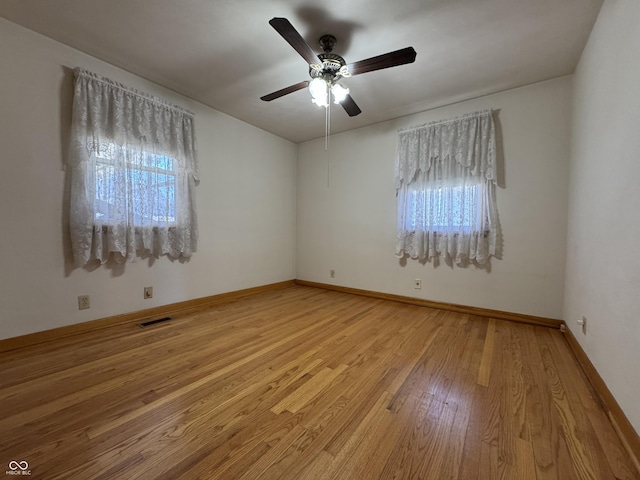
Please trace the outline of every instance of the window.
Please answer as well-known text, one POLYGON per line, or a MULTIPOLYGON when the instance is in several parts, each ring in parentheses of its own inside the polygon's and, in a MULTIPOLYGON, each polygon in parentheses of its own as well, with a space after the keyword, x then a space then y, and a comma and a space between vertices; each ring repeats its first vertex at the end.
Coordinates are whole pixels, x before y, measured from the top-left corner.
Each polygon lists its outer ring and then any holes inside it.
POLYGON ((407 211, 406 228, 412 231, 421 230, 445 233, 451 230, 469 232, 481 223, 482 205, 481 201, 483 188, 481 184, 474 185, 456 185, 447 187, 441 186, 427 188, 420 190, 414 188, 407 191, 407 198, 405 207, 407 211))
POLYGON ((111 142, 99 148, 94 146, 93 151, 95 158, 95 196, 94 219, 97 224, 113 225, 119 223, 126 212, 119 203, 132 203, 133 225, 139 227, 146 225, 157 226, 174 226, 176 222, 176 174, 174 170, 175 160, 170 156, 144 152, 127 151, 126 147, 119 147, 111 142), (119 165, 118 158, 126 159, 123 165, 119 165))
POLYGON ((399 132, 396 165, 396 188, 398 215, 396 256, 437 261, 441 256, 462 266, 468 263, 484 264, 496 252, 497 224, 497 212, 494 199, 495 179, 495 137, 492 113, 487 111, 464 116, 460 118, 411 128, 399 132))
POLYGON ((195 188, 198 181, 193 114, 181 108, 80 69, 75 69, 75 76, 71 142, 68 169, 71 178, 70 219, 71 242, 76 266, 82 266, 95 259, 103 263, 112 260, 116 262, 133 261, 138 257, 167 255, 173 258, 188 257, 196 250, 198 232, 195 205, 195 188))

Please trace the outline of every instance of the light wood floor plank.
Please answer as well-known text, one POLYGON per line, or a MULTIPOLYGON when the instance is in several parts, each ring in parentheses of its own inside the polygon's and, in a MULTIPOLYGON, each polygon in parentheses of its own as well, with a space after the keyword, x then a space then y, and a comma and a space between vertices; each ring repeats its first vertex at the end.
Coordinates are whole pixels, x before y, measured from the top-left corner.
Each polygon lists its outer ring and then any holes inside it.
POLYGON ((494 347, 495 328, 496 320, 494 319, 489 319, 489 323, 487 328, 481 363, 478 375, 478 385, 489 386, 489 378, 491 371, 491 366, 494 347))

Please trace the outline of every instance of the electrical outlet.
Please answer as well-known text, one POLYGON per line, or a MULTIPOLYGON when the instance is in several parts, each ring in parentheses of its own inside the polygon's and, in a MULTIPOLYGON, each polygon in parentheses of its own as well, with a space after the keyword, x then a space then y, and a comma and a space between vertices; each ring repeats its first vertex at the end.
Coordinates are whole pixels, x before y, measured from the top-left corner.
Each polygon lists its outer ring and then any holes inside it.
POLYGON ((144 287, 144 299, 151 299, 153 296, 153 287, 149 286, 150 287, 144 287))
POLYGON ((582 333, 586 335, 587 331, 587 320, 585 316, 583 316, 582 319, 578 320, 577 321, 578 325, 580 325, 582 329, 582 333))
POLYGON ((330 272, 330 278, 335 278, 335 270, 331 269, 330 272))
POLYGON ((421 279, 416 278, 414 281, 414 289, 421 289, 421 279))
POLYGON ((89 295, 80 295, 82 296, 78 296, 78 309, 80 310, 89 309, 90 307, 90 299, 89 295))

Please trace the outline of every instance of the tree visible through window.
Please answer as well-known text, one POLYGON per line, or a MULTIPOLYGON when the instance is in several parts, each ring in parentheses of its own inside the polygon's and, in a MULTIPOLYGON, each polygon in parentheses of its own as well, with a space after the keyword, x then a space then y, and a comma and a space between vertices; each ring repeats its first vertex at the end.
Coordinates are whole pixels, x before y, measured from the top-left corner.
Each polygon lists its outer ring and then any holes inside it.
POLYGON ((142 226, 148 224, 155 226, 176 225, 176 175, 174 170, 175 160, 170 156, 144 152, 127 151, 126 147, 121 147, 110 143, 100 148, 95 148, 95 199, 94 218, 98 224, 115 224, 130 213, 120 205, 132 205, 130 211, 133 215, 133 226, 142 226), (125 162, 117 162, 116 158, 125 158, 125 162))

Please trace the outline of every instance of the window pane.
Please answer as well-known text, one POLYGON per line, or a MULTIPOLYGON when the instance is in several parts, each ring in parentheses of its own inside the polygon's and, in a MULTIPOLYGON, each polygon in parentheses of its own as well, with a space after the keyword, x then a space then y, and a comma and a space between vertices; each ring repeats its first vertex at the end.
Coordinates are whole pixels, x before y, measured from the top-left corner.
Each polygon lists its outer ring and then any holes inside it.
POLYGON ((480 218, 481 214, 482 184, 475 185, 451 186, 434 187, 423 190, 414 189, 407 192, 406 213, 406 229, 410 230, 439 231, 456 230, 477 231, 482 223, 480 218))
POLYGON ((134 226, 165 226, 176 223, 176 176, 173 170, 175 159, 165 155, 157 155, 149 152, 137 153, 113 144, 99 145, 93 145, 95 164, 95 220, 102 224, 117 224, 133 217, 134 226))

